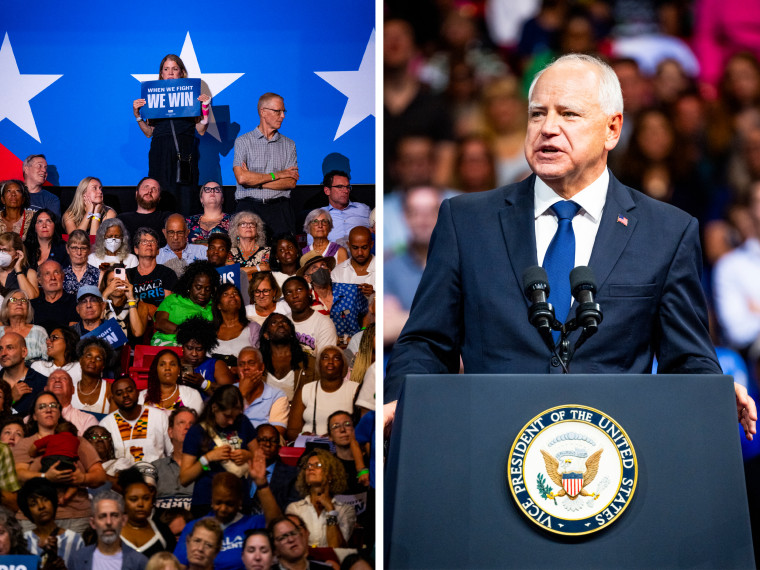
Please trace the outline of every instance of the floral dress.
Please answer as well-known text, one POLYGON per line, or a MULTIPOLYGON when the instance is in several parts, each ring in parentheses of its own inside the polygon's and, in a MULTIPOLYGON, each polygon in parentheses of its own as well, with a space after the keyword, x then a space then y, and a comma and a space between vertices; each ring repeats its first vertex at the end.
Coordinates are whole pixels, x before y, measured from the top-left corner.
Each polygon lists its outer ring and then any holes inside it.
POLYGON ((258 265, 262 263, 269 263, 271 248, 264 246, 262 246, 247 258, 243 254, 239 248, 233 247, 230 252, 230 258, 232 263, 239 263, 241 267, 256 267, 258 270, 258 265))
POLYGON ((199 243, 204 244, 208 242, 209 236, 213 233, 224 233, 228 235, 231 216, 228 214, 224 214, 220 222, 215 227, 208 231, 201 227, 200 222, 202 214, 198 214, 185 219, 188 227, 188 243, 199 243))

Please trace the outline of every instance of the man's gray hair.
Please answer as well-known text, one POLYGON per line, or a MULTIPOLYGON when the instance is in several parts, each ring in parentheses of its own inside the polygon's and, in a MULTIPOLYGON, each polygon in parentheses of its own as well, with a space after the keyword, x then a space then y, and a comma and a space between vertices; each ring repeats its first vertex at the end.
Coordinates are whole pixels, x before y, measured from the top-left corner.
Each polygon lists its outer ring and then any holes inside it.
POLYGON ((537 81, 546 70, 558 64, 565 63, 587 64, 594 67, 599 78, 598 101, 603 112, 607 115, 611 115, 623 112, 624 106, 622 91, 618 78, 614 70, 607 63, 596 57, 584 54, 573 53, 562 56, 551 63, 536 74, 530 86, 528 97, 529 103, 532 99, 533 91, 537 81))
POLYGON ((92 516, 96 515, 98 503, 105 500, 111 500, 117 502, 121 514, 125 514, 125 504, 122 495, 110 489, 97 493, 92 500, 92 516))
POLYGON ((266 102, 272 99, 278 98, 284 102, 284 98, 280 95, 272 92, 267 92, 259 97, 257 105, 257 110, 260 112, 266 102))
POLYGON ((28 168, 31 164, 33 160, 37 158, 41 158, 45 160, 46 160, 46 156, 43 154, 33 154, 26 157, 23 162, 23 169, 24 169, 28 168))

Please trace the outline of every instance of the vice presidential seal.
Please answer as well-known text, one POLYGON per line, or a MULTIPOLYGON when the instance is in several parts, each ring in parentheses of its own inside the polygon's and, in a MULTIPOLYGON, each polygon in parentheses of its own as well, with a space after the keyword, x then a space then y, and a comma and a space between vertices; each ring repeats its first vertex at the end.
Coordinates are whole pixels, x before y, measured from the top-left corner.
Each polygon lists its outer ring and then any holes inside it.
POLYGON ((616 421, 596 409, 578 405, 566 405, 544 411, 525 425, 514 441, 508 459, 508 484, 518 506, 531 521, 548 531, 565 535, 580 535, 592 533, 604 528, 617 519, 631 502, 637 483, 637 463, 634 449, 628 436, 616 421))

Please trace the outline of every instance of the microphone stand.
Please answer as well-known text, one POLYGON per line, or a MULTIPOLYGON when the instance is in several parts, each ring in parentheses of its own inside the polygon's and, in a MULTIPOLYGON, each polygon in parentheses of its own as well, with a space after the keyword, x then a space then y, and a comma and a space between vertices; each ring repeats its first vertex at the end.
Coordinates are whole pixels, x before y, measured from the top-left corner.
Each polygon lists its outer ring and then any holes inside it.
POLYGON ((602 319, 601 309, 598 303, 592 302, 585 302, 578 305, 576 309, 576 317, 563 325, 556 321, 552 325, 552 329, 561 331, 560 341, 557 346, 560 355, 554 354, 559 358, 564 374, 569 373, 569 364, 576 351, 592 336, 598 331, 598 324, 602 319), (582 327, 582 333, 571 350, 570 346, 569 335, 576 330, 582 327), (560 326, 555 327, 555 323, 560 326))

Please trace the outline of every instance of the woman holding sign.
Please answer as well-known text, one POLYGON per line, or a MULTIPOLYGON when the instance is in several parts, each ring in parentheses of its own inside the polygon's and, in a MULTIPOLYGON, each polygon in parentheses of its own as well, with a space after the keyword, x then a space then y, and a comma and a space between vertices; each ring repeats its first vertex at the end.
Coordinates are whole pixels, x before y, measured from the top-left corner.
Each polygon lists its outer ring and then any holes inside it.
MULTIPOLYGON (((146 105, 146 99, 136 99, 133 103, 133 113, 142 132, 152 140, 149 155, 149 177, 158 180, 164 190, 168 190, 177 199, 176 210, 185 213, 197 213, 198 204, 192 199, 198 187, 198 155, 195 137, 195 132, 202 136, 206 131, 208 114, 210 106, 210 96, 202 93, 198 98, 202 105, 203 120, 199 117, 182 117, 174 119, 153 119, 146 121, 140 116, 140 108, 146 105)), ((181 59, 173 54, 169 54, 161 61, 158 80, 187 78, 187 70, 181 59)))

